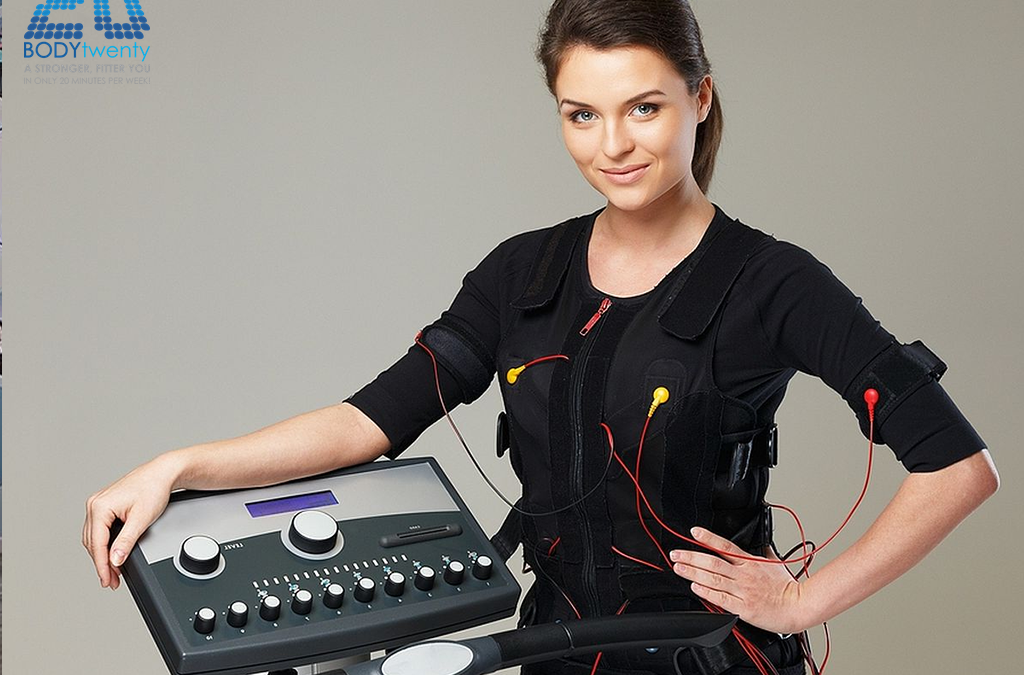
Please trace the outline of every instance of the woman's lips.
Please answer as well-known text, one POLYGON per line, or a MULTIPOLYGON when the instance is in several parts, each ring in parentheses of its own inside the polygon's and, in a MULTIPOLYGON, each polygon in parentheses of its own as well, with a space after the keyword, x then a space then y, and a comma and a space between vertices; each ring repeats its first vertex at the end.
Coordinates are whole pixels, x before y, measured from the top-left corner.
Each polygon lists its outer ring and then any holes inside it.
POLYGON ((630 170, 630 167, 624 167, 625 171, 621 170, 601 170, 608 180, 613 183, 619 185, 627 185, 638 181, 646 172, 649 165, 642 165, 630 170))

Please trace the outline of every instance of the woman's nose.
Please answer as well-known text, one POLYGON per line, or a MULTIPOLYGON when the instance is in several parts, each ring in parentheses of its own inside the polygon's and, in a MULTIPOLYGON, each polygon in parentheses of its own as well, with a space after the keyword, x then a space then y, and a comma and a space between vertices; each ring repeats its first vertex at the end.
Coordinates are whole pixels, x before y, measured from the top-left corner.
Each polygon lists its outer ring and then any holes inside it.
POLYGON ((605 124, 602 147, 603 152, 609 157, 613 157, 620 156, 632 150, 634 145, 633 139, 629 130, 624 122, 613 121, 605 124))

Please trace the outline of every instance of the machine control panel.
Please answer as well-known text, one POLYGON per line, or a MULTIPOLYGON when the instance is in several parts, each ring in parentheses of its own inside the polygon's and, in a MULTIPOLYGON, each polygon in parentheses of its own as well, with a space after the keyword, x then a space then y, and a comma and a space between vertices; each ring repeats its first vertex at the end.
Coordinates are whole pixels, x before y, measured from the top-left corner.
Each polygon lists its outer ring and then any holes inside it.
POLYGON ((174 493, 166 510, 140 540, 123 567, 128 586, 170 670, 178 675, 239 675, 315 663, 397 646, 510 616, 515 610, 520 588, 507 568, 496 559, 488 540, 434 459, 427 458, 378 462, 276 486, 232 491, 174 493))

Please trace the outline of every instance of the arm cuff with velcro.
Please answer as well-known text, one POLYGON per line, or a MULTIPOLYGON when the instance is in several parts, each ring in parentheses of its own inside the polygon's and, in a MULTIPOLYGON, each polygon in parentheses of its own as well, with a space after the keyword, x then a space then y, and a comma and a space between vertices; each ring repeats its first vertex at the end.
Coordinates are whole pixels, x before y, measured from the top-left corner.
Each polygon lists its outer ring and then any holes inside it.
POLYGON ((879 431, 888 416, 912 393, 930 381, 938 381, 946 370, 946 364, 919 340, 907 345, 894 342, 871 361, 847 388, 843 396, 858 417, 863 434, 868 437, 870 433, 870 425, 867 407, 863 397, 864 391, 872 387, 879 393, 879 399, 875 407, 875 443, 884 444, 885 440, 880 437, 879 431))
POLYGON ((480 397, 487 389, 495 372, 495 362, 489 351, 473 330, 467 323, 444 312, 439 319, 423 329, 420 339, 434 354, 439 364, 447 370, 457 382, 462 392, 462 403, 469 403, 480 397))

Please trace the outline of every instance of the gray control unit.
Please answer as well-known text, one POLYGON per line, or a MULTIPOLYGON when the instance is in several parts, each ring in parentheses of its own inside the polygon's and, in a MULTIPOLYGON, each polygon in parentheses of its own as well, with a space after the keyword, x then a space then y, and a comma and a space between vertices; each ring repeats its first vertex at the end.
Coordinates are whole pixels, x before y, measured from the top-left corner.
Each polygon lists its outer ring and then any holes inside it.
POLYGON ((238 675, 322 662, 397 646, 510 616, 516 609, 520 588, 434 459, 426 458, 372 463, 271 487, 217 492, 186 491, 173 494, 165 512, 142 537, 124 565, 124 577, 170 671, 179 675, 238 675))

